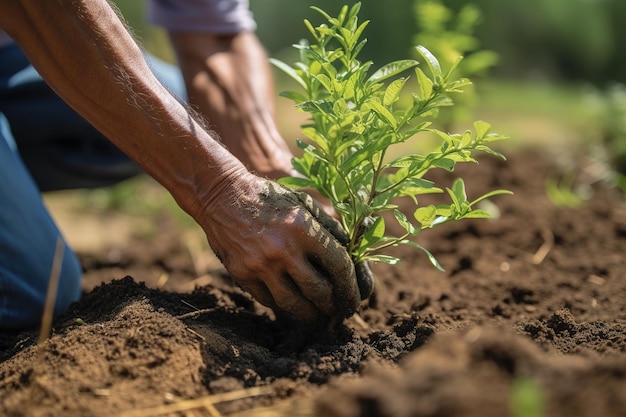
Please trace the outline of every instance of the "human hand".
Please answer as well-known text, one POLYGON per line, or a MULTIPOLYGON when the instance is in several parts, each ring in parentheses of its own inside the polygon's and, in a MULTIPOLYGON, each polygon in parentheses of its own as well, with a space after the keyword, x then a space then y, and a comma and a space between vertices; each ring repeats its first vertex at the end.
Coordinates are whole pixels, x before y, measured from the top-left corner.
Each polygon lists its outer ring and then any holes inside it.
POLYGON ((275 90, 266 52, 254 33, 250 32, 242 32, 231 35, 221 36, 203 32, 189 32, 173 31, 170 35, 186 83, 190 102, 210 122, 210 127, 218 133, 222 142, 248 169, 260 176, 274 180, 292 174, 291 159, 293 155, 280 134, 275 122, 274 105, 275 90))
MULTIPOLYGON (((301 192, 297 192, 296 195, 304 207, 314 216, 316 220, 336 238, 342 245, 347 246, 349 242, 349 237, 347 233, 336 219, 327 213, 335 213, 331 204, 330 210, 325 206, 321 204, 309 193, 301 192)), ((368 262, 362 261, 355 264, 355 270, 361 301, 369 298, 373 292, 374 286, 374 277, 368 262)))
MULTIPOLYGON (((351 315, 358 307, 361 297, 354 266, 343 244, 325 226, 333 228, 340 225, 329 223, 331 219, 304 194, 294 193, 270 181, 246 173, 238 176, 212 197, 205 207, 203 216, 195 216, 204 229, 211 247, 238 284, 260 302, 276 311, 306 322, 313 322, 342 319, 351 315)), ((371 286, 364 285, 365 292, 371 292, 371 286)), ((334 233, 341 237, 341 231, 333 229, 334 233)))

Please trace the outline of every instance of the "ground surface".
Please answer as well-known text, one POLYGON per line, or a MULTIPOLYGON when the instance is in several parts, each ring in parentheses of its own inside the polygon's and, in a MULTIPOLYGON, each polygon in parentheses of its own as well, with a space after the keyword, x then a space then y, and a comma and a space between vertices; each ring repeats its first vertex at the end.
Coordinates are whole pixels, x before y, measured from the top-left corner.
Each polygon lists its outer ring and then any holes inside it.
POLYGON ((552 206, 545 194, 546 176, 556 173, 554 165, 534 153, 512 152, 507 163, 486 157, 479 166, 458 167, 457 173, 465 177, 470 196, 495 188, 508 188, 516 194, 493 199, 502 214, 498 220, 464 221, 421 234, 420 241, 436 255, 447 272, 435 271, 422 253, 405 248, 397 252, 406 261, 398 266, 376 265, 377 291, 360 312, 331 335, 314 329, 294 329, 275 322, 246 295, 231 287, 224 271, 215 262, 194 262, 174 229, 155 236, 134 239, 113 250, 80 254, 86 270, 85 297, 55 324, 52 338, 36 347, 37 332, 2 336, 0 349, 0 415, 19 416, 153 416, 178 410, 179 416, 228 415, 443 416, 595 416, 625 416, 626 408, 626 202, 620 194, 597 186, 591 199, 577 209, 552 206), (230 392, 244 398, 231 401, 218 395, 230 392))

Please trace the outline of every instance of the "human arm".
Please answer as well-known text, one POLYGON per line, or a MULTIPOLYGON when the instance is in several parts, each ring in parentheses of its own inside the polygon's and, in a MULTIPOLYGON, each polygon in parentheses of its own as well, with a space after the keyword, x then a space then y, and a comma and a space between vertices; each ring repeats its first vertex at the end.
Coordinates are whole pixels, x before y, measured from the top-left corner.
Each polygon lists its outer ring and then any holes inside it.
POLYGON ((221 35, 204 32, 185 32, 178 30, 169 32, 188 91, 190 103, 209 119, 227 148, 250 169, 259 175, 273 179, 295 174, 291 164, 292 153, 281 136, 276 126, 274 111, 274 90, 273 81, 266 54, 254 32, 244 31, 227 35, 221 35))
POLYGON ((180 206, 192 216, 206 232, 209 242, 235 280, 264 304, 310 322, 324 316, 345 316, 355 310, 360 299, 352 264, 346 251, 324 228, 283 189, 268 181, 249 173, 241 162, 225 149, 153 76, 134 41, 109 5, 103 0, 70 1, 6 0, 0 7, 0 24, 19 44, 41 75, 64 100, 170 191, 180 206))

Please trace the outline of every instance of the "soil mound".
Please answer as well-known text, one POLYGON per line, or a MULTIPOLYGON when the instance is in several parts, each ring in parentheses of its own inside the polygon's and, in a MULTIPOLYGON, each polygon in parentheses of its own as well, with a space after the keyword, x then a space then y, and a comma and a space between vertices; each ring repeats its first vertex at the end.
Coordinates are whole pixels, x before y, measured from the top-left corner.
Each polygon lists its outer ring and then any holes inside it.
MULTIPOLYGON (((55 323, 51 338, 37 347, 37 331, 0 335, 0 415, 14 416, 205 415, 229 414, 246 415, 322 415, 346 417, 367 416, 625 416, 626 412, 626 204, 623 194, 596 184, 591 198, 577 208, 556 207, 545 195, 546 178, 559 172, 541 155, 519 150, 506 162, 484 157, 478 166, 459 166, 456 174, 467 179, 469 197, 497 188, 511 189, 516 195, 493 198, 501 217, 493 220, 462 221, 422 233, 418 240, 436 256, 447 272, 434 270, 423 253, 407 248, 394 249, 404 262, 396 266, 373 265, 376 281, 375 294, 363 305, 359 313, 333 332, 276 321, 271 313, 234 286, 222 269, 206 270, 201 286, 190 290, 199 279, 190 260, 185 257, 175 230, 164 231, 168 239, 132 241, 115 264, 106 253, 81 253, 85 272, 85 296, 55 323), (121 268, 133 276, 143 270, 153 271, 156 265, 170 276, 166 291, 119 274, 121 268), (240 398, 234 401, 208 400, 224 392, 240 398), (205 398, 210 402, 190 403, 185 400, 205 398), (172 407, 153 411, 138 412, 151 407, 172 407)), ((454 174, 437 173, 443 181, 453 182, 454 174)))

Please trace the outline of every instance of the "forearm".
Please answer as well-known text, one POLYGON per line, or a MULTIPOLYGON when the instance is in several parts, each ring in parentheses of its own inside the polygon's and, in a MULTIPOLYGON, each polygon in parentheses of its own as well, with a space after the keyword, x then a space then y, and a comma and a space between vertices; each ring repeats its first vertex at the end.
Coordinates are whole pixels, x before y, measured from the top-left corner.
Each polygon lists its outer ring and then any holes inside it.
POLYGON ((274 100, 275 92, 270 69, 265 51, 254 33, 245 32, 224 36, 219 36, 201 32, 174 32, 170 34, 187 86, 190 102, 206 116, 217 130, 228 149, 251 169, 264 176, 276 178, 291 174, 291 159, 293 155, 282 138, 276 126, 274 115, 274 100))
POLYGON ((0 25, 17 41, 41 75, 63 99, 133 159, 146 171, 168 188, 183 207, 193 215, 203 209, 196 204, 208 204, 214 192, 225 186, 234 173, 244 172, 243 166, 203 129, 154 77, 143 59, 141 52, 115 13, 105 1, 69 1, 9 0, 3 3, 0 15, 0 25))

